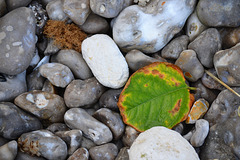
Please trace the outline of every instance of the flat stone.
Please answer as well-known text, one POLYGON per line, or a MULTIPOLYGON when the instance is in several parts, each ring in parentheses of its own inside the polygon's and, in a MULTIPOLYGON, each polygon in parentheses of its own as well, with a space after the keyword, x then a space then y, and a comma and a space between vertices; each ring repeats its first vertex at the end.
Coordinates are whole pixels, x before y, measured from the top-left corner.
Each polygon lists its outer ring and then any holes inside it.
POLYGON ((114 160, 118 153, 118 149, 117 146, 112 143, 106 143, 108 144, 104 144, 99 146, 92 147, 89 151, 90 157, 94 160, 114 160))
POLYGON ((12 141, 11 141, 0 147, 0 154, 1 160, 14 160, 17 154, 18 150, 17 142, 14 140, 12 141))

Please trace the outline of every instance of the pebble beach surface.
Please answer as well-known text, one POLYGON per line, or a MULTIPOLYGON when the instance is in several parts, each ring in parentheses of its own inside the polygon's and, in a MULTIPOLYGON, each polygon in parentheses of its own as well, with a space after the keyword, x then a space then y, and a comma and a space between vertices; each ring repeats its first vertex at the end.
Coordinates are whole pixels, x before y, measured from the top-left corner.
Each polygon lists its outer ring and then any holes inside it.
POLYGON ((240 160, 240 98, 235 95, 209 76, 205 70, 210 72, 240 94, 240 0, 119 0, 115 1, 103 0, 0 0, 0 160, 147 160, 208 160, 212 159, 227 160, 240 160), (167 62, 172 63, 180 67, 189 86, 197 88, 193 92, 195 100, 186 120, 169 129, 162 126, 156 126, 146 131, 141 133, 123 122, 117 104, 119 96, 130 76, 139 69, 154 62, 167 62), (50 21, 60 21, 65 23, 57 23, 58 35, 67 33, 64 38, 58 37, 59 41, 66 43, 65 45, 58 44, 53 37, 48 37, 49 32, 55 34, 53 29, 44 30, 50 21), (74 44, 68 44, 71 39, 74 44))

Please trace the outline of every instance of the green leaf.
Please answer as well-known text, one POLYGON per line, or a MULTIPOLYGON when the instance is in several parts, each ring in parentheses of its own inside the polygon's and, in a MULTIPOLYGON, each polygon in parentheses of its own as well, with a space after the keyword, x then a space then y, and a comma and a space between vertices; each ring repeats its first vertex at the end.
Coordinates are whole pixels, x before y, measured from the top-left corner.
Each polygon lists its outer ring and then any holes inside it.
POLYGON ((193 96, 189 91, 189 86, 185 83, 185 79, 183 73, 179 67, 170 63, 164 62, 156 62, 140 69, 133 74, 129 79, 120 95, 119 99, 118 104, 119 109, 125 123, 133 127, 137 130, 141 132, 155 126, 164 126, 168 128, 172 128, 172 127, 186 119, 190 109, 194 100, 193 96))

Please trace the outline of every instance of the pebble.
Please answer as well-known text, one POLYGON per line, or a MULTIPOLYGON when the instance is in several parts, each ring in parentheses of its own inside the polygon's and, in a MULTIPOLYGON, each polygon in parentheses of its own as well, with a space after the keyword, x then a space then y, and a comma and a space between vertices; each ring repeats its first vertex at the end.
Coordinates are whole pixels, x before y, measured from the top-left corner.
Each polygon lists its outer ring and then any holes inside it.
POLYGON ((1 102, 0 105, 0 123, 1 121, 0 130, 0 134, 3 138, 10 139, 15 139, 19 137, 23 133, 35 130, 41 129, 42 126, 39 120, 35 117, 25 112, 10 102, 1 102))
POLYGON ((174 131, 164 127, 160 126, 156 127, 154 127, 148 130, 147 130, 139 135, 132 145, 129 151, 129 159, 134 160, 157 160, 155 159, 162 160, 170 159, 187 160, 199 160, 199 158, 193 147, 178 133, 174 131))
POLYGON ((194 147, 198 147, 202 146, 209 132, 209 124, 207 120, 203 119, 200 119, 196 121, 195 126, 195 131, 194 129, 193 134, 190 140, 191 145, 194 147))
POLYGON ((147 6, 142 7, 138 5, 132 5, 124 9, 118 16, 113 26, 113 39, 121 49, 125 51, 129 51, 133 49, 137 49, 145 53, 153 53, 163 48, 173 37, 177 33, 181 30, 184 25, 187 18, 193 11, 196 1, 192 0, 183 3, 182 1, 175 0, 171 1, 155 0, 151 0, 147 6))
POLYGON ((134 141, 138 136, 140 133, 141 132, 139 132, 130 126, 126 126, 124 134, 122 138, 122 143, 123 141, 124 146, 130 147, 134 141))
POLYGON ((3 15, 7 13, 7 8, 5 0, 0 0, 0 17, 4 16, 3 15))
POLYGON ((0 137, 0 146, 1 146, 9 142, 10 140, 7 139, 2 137, 1 135, 0 137))
POLYGON ((176 59, 175 65, 179 66, 182 70, 185 78, 190 81, 192 82, 196 82, 197 80, 201 78, 204 72, 204 68, 200 62, 199 61, 197 57, 197 55, 195 51, 193 50, 183 50, 180 55, 177 60, 176 59))
POLYGON ((238 43, 238 44, 231 48, 230 49, 222 50, 218 52, 214 55, 214 66, 217 72, 217 74, 220 80, 222 80, 222 81, 230 86, 240 86, 240 77, 239 79, 240 73, 240 63, 239 65, 240 57, 240 43, 238 43))
POLYGON ((34 155, 41 156, 47 159, 54 160, 52 159, 65 160, 67 156, 67 146, 65 142, 60 138, 49 131, 45 130, 36 130, 36 131, 25 133, 21 135, 18 139, 18 145, 21 151, 34 155))
POLYGON ((175 38, 168 44, 162 49, 161 54, 161 55, 163 58, 174 59, 176 60, 179 56, 182 51, 186 50, 189 42, 189 37, 187 35, 183 35, 181 36, 180 36, 176 38, 175 38))
POLYGON ((50 19, 55 20, 64 21, 68 19, 68 16, 64 13, 63 8, 63 2, 60 0, 54 0, 50 1, 48 4, 47 2, 46 10, 50 19))
POLYGON ((83 134, 81 147, 88 149, 88 150, 92 147, 96 146, 96 144, 91 140, 85 137, 84 136, 83 134))
POLYGON ((102 17, 95 14, 91 13, 86 20, 85 23, 79 26, 81 29, 82 30, 87 33, 92 34, 106 33, 109 29, 109 25, 107 21, 107 20, 102 17))
POLYGON ((78 108, 72 108, 67 111, 64 116, 64 120, 68 127, 74 129, 80 129, 86 137, 90 139, 95 143, 98 145, 100 145, 111 141, 113 137, 111 132, 109 128, 105 125, 102 123, 98 121, 87 113, 84 109, 78 108))
POLYGON ((128 149, 130 148, 126 147, 122 147, 124 148, 121 148, 115 160, 129 160, 128 149))
POLYGON ((81 107, 87 105, 93 104, 97 102, 100 97, 104 92, 105 91, 105 87, 103 86, 93 77, 94 78, 87 79, 83 81, 84 80, 73 80, 66 88, 64 94, 64 98, 66 105, 70 108, 77 107, 81 107))
POLYGON ((237 28, 223 28, 219 30, 222 40, 222 46, 225 50, 226 49, 230 48, 234 46, 238 43, 240 42, 240 27, 235 27, 237 28))
POLYGON ((10 11, 11 11, 18 8, 22 7, 26 7, 31 1, 32 0, 5 0, 5 1, 7 5, 7 9, 10 11))
POLYGON ((0 46, 1 50, 0 57, 0 73, 11 75, 15 75, 20 73, 27 69, 34 55, 36 39, 35 36, 35 18, 33 13, 31 9, 24 7, 20 7, 8 13, 0 19, 0 46))
POLYGON ((183 123, 180 123, 178 124, 171 129, 173 130, 179 133, 179 134, 183 134, 183 133, 185 126, 184 128, 183 123))
POLYGON ((45 158, 36 156, 33 156, 29 154, 19 151, 18 151, 17 155, 15 159, 16 160, 47 160, 45 158))
POLYGON ((128 52, 125 57, 126 60, 130 69, 135 72, 136 71, 141 68, 150 64, 154 62, 162 62, 159 60, 146 55, 140 51, 138 50, 132 50, 128 52))
POLYGON ((87 149, 82 147, 78 149, 66 160, 88 160, 89 158, 89 153, 87 149))
POLYGON ((66 49, 65 50, 61 50, 56 54, 51 57, 51 62, 55 62, 63 64, 70 68, 72 72, 77 79, 82 79, 84 80, 93 77, 92 73, 89 67, 88 66, 80 53, 74 50, 66 49))
MULTIPOLYGON (((205 86, 210 89, 213 89, 222 90, 226 88, 223 86, 218 82, 211 77, 206 73, 204 73, 201 79, 202 82, 204 86, 205 86)), ((215 69, 213 68, 206 70, 208 71, 213 74, 213 75, 217 77, 217 73, 215 69)))
POLYGON ((215 53, 221 49, 221 39, 220 34, 217 29, 213 28, 209 28, 204 31, 194 40, 188 45, 188 49, 190 49, 194 50, 197 54, 197 56, 204 67, 211 68, 213 67, 213 58, 215 53))
POLYGON ((63 117, 66 110, 67 109, 64 103, 64 102, 63 98, 58 95, 45 92, 37 90, 33 90, 22 94, 15 98, 14 103, 18 106, 26 111, 31 113, 37 117, 48 122, 52 123, 57 122, 61 122, 63 121, 63 117))
POLYGON ((70 69, 65 65, 58 63, 45 63, 47 64, 43 64, 40 68, 39 71, 42 76, 46 78, 54 85, 58 87, 60 87, 65 88, 74 78, 74 77, 70 69))
POLYGON ((240 4, 239 0, 227 0, 229 1, 221 0, 210 0, 212 1, 204 0, 200 0, 196 8, 197 14, 201 22, 207 26, 218 27, 238 27, 240 24, 240 16, 239 18, 240 12, 240 4))
POLYGON ((0 154, 1 160, 14 160, 17 154, 18 150, 17 142, 14 140, 11 141, 0 147, 0 154))
POLYGON ((50 38, 48 38, 47 45, 46 49, 44 51, 44 55, 46 55, 47 56, 56 54, 60 49, 60 47, 59 46, 55 44, 54 39, 50 38))
POLYGON ((122 88, 120 89, 110 89, 103 93, 100 98, 99 101, 100 108, 101 107, 110 109, 114 111, 118 111, 119 110, 117 105, 120 93, 122 92, 122 88))
POLYGON ((27 83, 28 91, 35 90, 41 90, 44 84, 45 80, 46 79, 42 76, 41 75, 39 72, 39 68, 38 68, 34 70, 33 71, 33 72, 27 75, 27 83))
POLYGON ((114 88, 114 89, 121 88, 126 82, 129 76, 129 72, 127 63, 125 59, 115 43, 110 37, 104 34, 96 34, 86 39, 82 42, 82 53, 84 60, 85 60, 92 71, 92 72, 98 81, 103 85, 107 87, 114 88))
POLYGON ((39 62, 40 61, 40 57, 38 52, 38 48, 35 48, 34 57, 33 57, 29 66, 30 67, 35 68, 39 62))
POLYGON ((72 130, 68 131, 60 131, 55 133, 55 135, 60 137, 63 141, 64 140, 68 147, 68 155, 72 155, 81 145, 82 137, 82 131, 80 130, 72 130))
POLYGON ((26 73, 25 71, 21 73, 14 76, 2 74, 0 74, 0 102, 5 101, 11 101, 20 94, 23 93, 27 91, 26 77, 26 73))
POLYGON ((62 123, 54 123, 50 125, 45 129, 48 130, 55 134, 56 132, 63 131, 69 131, 70 130, 67 126, 66 124, 62 123))
POLYGON ((54 94, 57 94, 56 89, 56 88, 49 80, 45 80, 44 85, 43 83, 42 91, 54 94))
POLYGON ((122 120, 122 118, 119 113, 109 110, 111 109, 104 108, 102 108, 98 110, 93 114, 94 119, 95 118, 107 126, 108 126, 111 131, 112 131, 114 141, 115 140, 117 140, 121 138, 124 132, 125 128, 125 126, 122 120))
POLYGON ((90 156, 93 160, 114 160, 118 153, 118 149, 117 146, 112 143, 108 143, 106 144, 102 144, 104 145, 97 146, 90 148, 89 152, 90 156))

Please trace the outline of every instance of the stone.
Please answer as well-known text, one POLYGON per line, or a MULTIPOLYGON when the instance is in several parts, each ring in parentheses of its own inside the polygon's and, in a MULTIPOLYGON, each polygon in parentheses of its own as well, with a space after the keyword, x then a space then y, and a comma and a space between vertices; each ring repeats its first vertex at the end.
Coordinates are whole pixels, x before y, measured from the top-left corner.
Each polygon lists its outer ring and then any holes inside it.
POLYGON ((27 83, 28 91, 35 90, 41 90, 44 84, 45 78, 42 76, 41 75, 39 72, 39 68, 38 68, 34 70, 33 71, 33 72, 27 75, 27 83))
POLYGON ((220 80, 221 80, 225 83, 230 86, 240 86, 240 63, 239 65, 240 57, 240 43, 238 43, 238 44, 231 48, 230 49, 222 50, 216 53, 213 60, 215 69, 220 80))
POLYGON ((180 123, 178 124, 171 129, 173 130, 179 133, 179 134, 183 134, 183 133, 185 126, 184 128, 183 123, 180 123))
POLYGON ((182 70, 185 78, 190 81, 192 82, 196 82, 197 80, 201 78, 204 72, 204 68, 200 62, 199 61, 197 57, 197 55, 195 51, 191 50, 183 50, 180 55, 177 60, 176 59, 175 65, 179 66, 182 70))
POLYGON ((16 160, 46 160, 46 159, 42 157, 34 156, 30 155, 30 154, 19 151, 18 151, 17 155, 15 159, 16 160))
POLYGON ((1 50, 0 57, 0 73, 11 75, 15 75, 20 73, 27 69, 34 55, 36 39, 35 36, 35 29, 36 24, 34 15, 31 9, 24 7, 20 7, 8 13, 0 19, 0 46, 1 50))
POLYGON ((125 126, 122 120, 122 118, 119 113, 109 110, 111 109, 104 108, 102 108, 98 110, 93 114, 94 119, 95 118, 106 125, 107 126, 108 126, 111 131, 113 135, 113 139, 116 140, 120 139, 122 136, 124 132, 125 128, 125 126))
POLYGON ((107 108, 112 110, 117 111, 119 110, 117 105, 120 94, 122 92, 122 88, 120 89, 110 89, 103 93, 100 98, 99 101, 99 103, 100 107, 107 108))
POLYGON ((88 160, 89 158, 89 153, 87 149, 82 147, 78 149, 66 160, 88 160))
POLYGON ((105 0, 90 0, 90 5, 91 9, 94 13, 106 18, 112 18, 116 17, 123 8, 124 4, 124 0, 111 1, 105 0))
POLYGON ((136 71, 141 68, 150 64, 154 62, 162 62, 159 60, 146 55, 140 51, 135 49, 130 51, 126 54, 125 58, 127 62, 130 69, 135 72, 136 71))
POLYGON ((46 49, 44 51, 44 55, 46 55, 47 56, 56 54, 60 49, 60 45, 59 47, 56 43, 55 45, 54 39, 50 38, 48 38, 48 41, 46 49))
POLYGON ((40 57, 38 52, 38 48, 35 48, 34 57, 32 59, 30 65, 29 63, 29 67, 35 68, 39 62, 40 61, 40 57))
POLYGON ((129 51, 133 49, 137 49, 145 53, 153 53, 158 51, 164 47, 174 36, 176 34, 181 30, 184 25, 186 20, 193 10, 195 6, 196 0, 181 1, 177 0, 170 1, 158 0, 151 0, 148 5, 143 7, 138 5, 132 5, 124 9, 118 16, 113 26, 113 38, 119 47, 124 51, 129 51))
POLYGON ((140 133, 141 132, 139 132, 130 126, 126 126, 124 134, 122 138, 123 143, 126 147, 130 147, 134 141, 138 136, 140 133))
POLYGON ((68 19, 68 17, 64 12, 62 6, 63 6, 63 2, 60 0, 54 0, 50 1, 48 4, 47 2, 46 10, 50 19, 55 20, 64 21, 68 19))
POLYGON ((185 35, 181 35, 183 36, 180 36, 176 38, 175 38, 168 44, 163 48, 161 52, 161 56, 164 58, 173 59, 177 59, 182 51, 186 50, 189 42, 189 37, 185 35))
POLYGON ((223 0, 214 0, 210 1, 206 0, 200 0, 196 8, 197 14, 199 18, 200 21, 207 26, 216 27, 238 27, 240 24, 240 16, 239 18, 240 12, 240 4, 239 0, 231 0, 227 1, 223 0))
POLYGON ((190 144, 191 143, 193 147, 198 147, 202 146, 209 132, 209 124, 207 120, 203 119, 200 119, 196 121, 195 126, 195 131, 194 129, 193 134, 190 140, 190 144))
POLYGON ((67 126, 66 124, 62 123, 54 123, 52 124, 45 129, 48 130, 55 134, 56 132, 63 131, 69 131, 70 130, 67 126))
POLYGON ((5 1, 7 5, 7 9, 10 11, 11 11, 18 8, 22 7, 26 7, 31 1, 32 0, 5 0, 5 1))
POLYGON ((102 17, 95 14, 91 13, 86 20, 84 24, 80 25, 79 28, 85 32, 90 34, 105 33, 109 30, 109 25, 107 21, 107 20, 102 17))
POLYGON ((128 66, 126 61, 119 49, 115 43, 109 36, 102 34, 94 34, 96 35, 90 37, 86 39, 82 42, 82 54, 84 59, 90 68, 93 74, 99 82, 103 85, 107 87, 114 88, 114 89, 121 88, 126 82, 128 78, 129 74, 128 66))
POLYGON ((88 149, 88 150, 92 147, 96 146, 96 144, 91 140, 83 136, 82 138, 82 142, 81 147, 88 149))
POLYGON ((2 146, 10 141, 10 140, 7 139, 2 137, 1 135, 0 137, 0 146, 2 146))
POLYGON ((195 39, 188 45, 188 49, 191 49, 195 51, 199 60, 202 64, 204 66, 208 68, 212 68, 213 66, 213 58, 215 53, 221 49, 221 38, 219 33, 217 29, 213 28, 209 28, 204 31, 195 39))
POLYGON ((7 13, 7 8, 5 0, 0 0, 0 17, 4 16, 3 15, 7 13))
POLYGON ((41 156, 47 159, 54 159, 65 160, 67 156, 67 146, 65 142, 60 138, 49 131, 45 130, 38 130, 34 131, 22 134, 18 139, 18 145, 21 151, 24 152, 34 155, 41 156))
POLYGON ((0 154, 1 160, 14 160, 16 156, 18 151, 17 148, 18 150, 17 142, 14 140, 11 141, 0 147, 0 154))
POLYGON ((105 91, 105 87, 103 86, 93 77, 94 78, 87 79, 83 81, 84 80, 73 80, 66 88, 64 94, 64 99, 66 104, 69 108, 78 107, 79 107, 96 103, 100 97, 104 92, 105 91))
POLYGON ((111 132, 109 128, 105 125, 102 123, 98 121, 87 113, 84 109, 78 108, 72 108, 67 111, 64 116, 64 120, 68 127, 74 129, 80 129, 86 137, 90 139, 95 143, 98 145, 100 145, 111 141, 113 137, 111 132))
POLYGON ((129 151, 129 159, 134 160, 146 160, 144 159, 153 160, 157 160, 155 159, 162 160, 170 159, 187 160, 199 160, 199 158, 193 147, 178 133, 174 131, 164 127, 160 126, 156 127, 154 127, 140 134, 136 140, 134 142, 131 147, 129 151))
MULTIPOLYGON (((204 73, 201 79, 203 85, 208 88, 211 89, 224 90, 225 88, 225 87, 211 77, 206 73, 204 73)), ((208 71, 213 74, 213 75, 217 77, 217 73, 215 69, 213 68, 206 70, 208 71)))
POLYGON ((56 92, 56 88, 49 80, 45 80, 44 85, 43 83, 42 91, 54 94, 58 94, 56 92))
POLYGON ((196 100, 191 108, 189 113, 185 122, 188 124, 193 124, 199 119, 203 117, 207 111, 209 107, 209 104, 205 99, 201 98, 197 100, 196 100))
POLYGON ((11 101, 20 94, 21 94, 27 91, 26 76, 26 71, 25 71, 21 73, 13 76, 10 75, 0 74, 0 102, 5 101, 11 101))
POLYGON ((40 74, 44 77, 48 79, 52 84, 58 87, 59 87, 65 88, 74 78, 74 77, 70 69, 65 65, 58 63, 48 63, 41 65, 41 66, 39 70, 40 74))
POLYGON ((129 160, 128 149, 130 148, 126 147, 122 147, 124 148, 121 148, 115 160, 129 160))
POLYGON ((82 79, 84 80, 92 77, 93 76, 91 71, 89 67, 88 66, 80 53, 74 50, 66 49, 62 50, 61 50, 56 54, 51 57, 51 62, 55 62, 63 64, 69 67, 74 75, 77 79, 82 79))
POLYGON ((219 30, 222 40, 222 47, 223 49, 227 49, 232 47, 236 45, 236 44, 240 42, 240 27, 235 27, 237 28, 223 28, 219 30))
POLYGON ((63 117, 66 110, 67 109, 64 103, 64 102, 63 98, 58 95, 45 92, 37 90, 32 90, 34 91, 27 92, 22 94, 15 98, 14 103, 18 106, 26 111, 31 113, 42 120, 52 123, 57 122, 61 122, 63 121, 63 117))
POLYGON ((19 137, 22 134, 26 132, 27 132, 40 129, 42 128, 42 126, 39 120, 35 117, 25 112, 10 102, 1 102, 0 105, 0 135, 7 139, 15 139, 19 137))
POLYGON ((94 160, 114 160, 118 153, 118 149, 117 146, 112 143, 106 143, 108 144, 104 144, 99 146, 92 147, 89 151, 90 157, 94 160))
POLYGON ((74 23, 78 25, 82 25, 84 23, 91 12, 90 7, 90 0, 64 0, 62 1, 63 5, 63 10, 67 15, 74 23))

